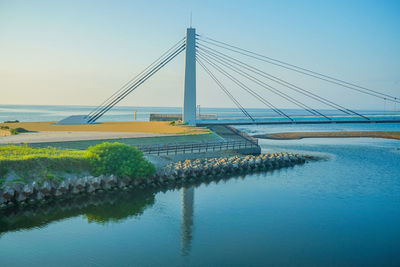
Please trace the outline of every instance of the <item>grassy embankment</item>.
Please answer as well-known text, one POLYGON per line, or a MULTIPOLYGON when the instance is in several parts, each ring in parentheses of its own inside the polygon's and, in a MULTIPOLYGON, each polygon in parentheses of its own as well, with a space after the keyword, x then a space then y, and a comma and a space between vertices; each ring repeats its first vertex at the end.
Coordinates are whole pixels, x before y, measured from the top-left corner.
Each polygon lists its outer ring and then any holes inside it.
POLYGON ((54 148, 33 148, 26 145, 20 146, 13 145, 9 146, 0 146, 0 186, 4 184, 7 176, 10 172, 14 172, 14 176, 10 182, 15 183, 25 183, 35 178, 41 181, 63 179, 63 177, 57 174, 64 172, 65 173, 79 173, 91 170, 90 169, 86 151, 78 150, 61 150, 54 148))
POLYGON ((131 146, 119 143, 103 143, 98 145, 89 147, 88 150, 59 149, 50 147, 44 148, 34 148, 27 145, 18 146, 14 145, 8 146, 0 146, 0 187, 6 183, 25 183, 34 180, 41 183, 47 180, 56 182, 65 179, 64 175, 73 174, 89 173, 97 176, 102 174, 109 175, 113 174, 119 177, 128 179, 137 178, 143 178, 147 177, 155 172, 154 166, 144 159, 142 152, 131 146))
POLYGON ((117 142, 125 144, 134 146, 145 145, 155 145, 178 144, 203 142, 207 142, 218 141, 222 139, 212 132, 208 134, 185 135, 175 136, 170 136, 148 137, 127 138, 109 139, 91 140, 73 141, 55 142, 51 142, 31 143, 30 146, 39 148, 42 147, 44 148, 49 146, 58 148, 63 149, 77 149, 84 150, 91 146, 103 143, 104 142, 117 142))

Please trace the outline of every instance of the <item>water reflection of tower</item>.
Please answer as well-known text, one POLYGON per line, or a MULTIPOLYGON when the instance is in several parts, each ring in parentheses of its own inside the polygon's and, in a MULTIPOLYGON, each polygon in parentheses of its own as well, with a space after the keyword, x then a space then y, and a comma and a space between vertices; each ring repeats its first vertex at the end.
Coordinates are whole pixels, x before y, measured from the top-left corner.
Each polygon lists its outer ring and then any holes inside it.
POLYGON ((184 255, 188 255, 190 253, 192 236, 193 221, 194 201, 194 187, 186 188, 184 187, 182 191, 182 214, 181 237, 181 250, 184 255))

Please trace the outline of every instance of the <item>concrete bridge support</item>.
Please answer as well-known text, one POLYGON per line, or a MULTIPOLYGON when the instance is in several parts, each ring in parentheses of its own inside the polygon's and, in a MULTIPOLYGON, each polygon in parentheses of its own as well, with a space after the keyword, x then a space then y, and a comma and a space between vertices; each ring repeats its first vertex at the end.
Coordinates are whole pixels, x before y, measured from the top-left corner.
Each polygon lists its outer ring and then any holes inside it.
POLYGON ((186 49, 185 72, 184 99, 183 108, 183 121, 191 125, 196 125, 196 34, 194 28, 188 28, 186 38, 186 49))

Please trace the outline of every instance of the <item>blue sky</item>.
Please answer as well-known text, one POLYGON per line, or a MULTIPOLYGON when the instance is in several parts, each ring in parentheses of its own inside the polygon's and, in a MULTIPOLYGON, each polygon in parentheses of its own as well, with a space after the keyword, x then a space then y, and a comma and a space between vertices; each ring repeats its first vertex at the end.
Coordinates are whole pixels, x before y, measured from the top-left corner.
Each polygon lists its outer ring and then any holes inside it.
MULTIPOLYGON (((193 25, 198 33, 266 55, 315 70, 389 94, 400 96, 400 5, 400 1, 88 1, 0 1, 0 104, 42 104, 95 105, 101 102, 186 34, 185 30, 189 25, 190 12, 193 12, 193 25)), ((181 106, 183 96, 184 58, 183 53, 164 69, 123 101, 120 105, 141 106, 181 106)), ((323 83, 302 77, 264 64, 257 66, 351 108, 383 108, 383 101, 357 94, 323 83)), ((198 68, 198 105, 215 107, 226 107, 233 106, 229 99, 222 94, 214 83, 198 68)), ((247 107, 264 107, 259 102, 232 86, 232 93, 247 107)), ((282 99, 264 92, 264 96, 280 107, 294 107, 282 99)), ((299 97, 305 102, 319 108, 323 106, 299 97)))

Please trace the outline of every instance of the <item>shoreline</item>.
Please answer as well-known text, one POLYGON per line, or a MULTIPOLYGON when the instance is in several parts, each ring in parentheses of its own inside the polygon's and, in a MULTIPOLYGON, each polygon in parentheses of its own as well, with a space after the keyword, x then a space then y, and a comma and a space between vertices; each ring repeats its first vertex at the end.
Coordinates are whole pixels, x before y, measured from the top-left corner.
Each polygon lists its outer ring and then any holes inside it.
POLYGON ((114 190, 121 191, 128 191, 132 189, 144 189, 147 187, 161 187, 165 185, 177 185, 187 182, 201 181, 206 179, 211 180, 225 175, 229 176, 239 174, 261 172, 301 165, 312 160, 317 160, 317 158, 307 155, 302 155, 285 152, 269 153, 256 155, 228 156, 219 158, 187 160, 168 163, 167 159, 158 166, 155 174, 146 178, 120 178, 113 175, 88 176, 65 179, 58 181, 45 181, 41 183, 34 181, 22 184, 18 183, 12 183, 6 185, 0 189, 0 210, 5 210, 19 206, 23 207, 29 205, 44 204, 55 199, 64 198, 72 198, 82 195, 101 193, 114 190))
POLYGON ((284 140, 299 140, 305 138, 380 138, 400 140, 400 131, 328 131, 326 132, 289 132, 275 133, 267 134, 253 135, 253 137, 261 139, 284 140))

